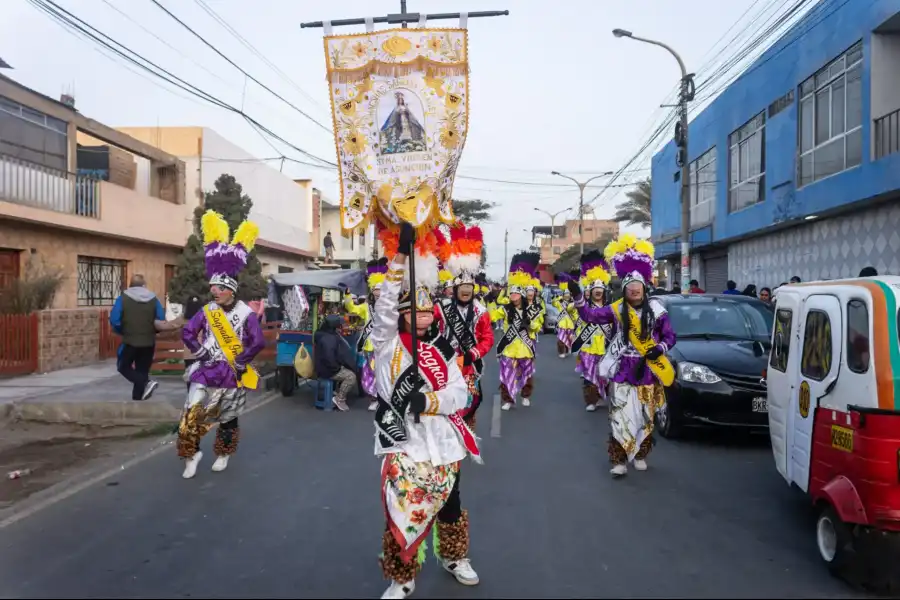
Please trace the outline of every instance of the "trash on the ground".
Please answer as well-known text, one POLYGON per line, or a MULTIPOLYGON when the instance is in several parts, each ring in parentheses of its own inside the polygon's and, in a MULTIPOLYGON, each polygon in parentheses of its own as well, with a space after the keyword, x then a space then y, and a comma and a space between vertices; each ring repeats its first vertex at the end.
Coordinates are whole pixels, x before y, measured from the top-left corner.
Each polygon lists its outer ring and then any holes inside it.
POLYGON ((31 469, 23 469, 19 470, 16 470, 8 472, 7 477, 10 480, 14 480, 31 474, 31 469))

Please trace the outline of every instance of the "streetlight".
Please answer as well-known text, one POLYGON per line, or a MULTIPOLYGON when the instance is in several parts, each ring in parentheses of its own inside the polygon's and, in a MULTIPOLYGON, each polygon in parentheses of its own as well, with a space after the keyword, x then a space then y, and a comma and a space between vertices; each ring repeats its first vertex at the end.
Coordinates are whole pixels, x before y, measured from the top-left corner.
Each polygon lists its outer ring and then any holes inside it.
POLYGON ((580 195, 579 202, 579 225, 580 247, 580 253, 584 254, 584 240, 583 231, 584 209, 584 190, 591 181, 601 177, 613 175, 614 171, 608 171, 590 178, 584 182, 580 182, 574 178, 556 171, 552 171, 550 175, 556 175, 571 180, 578 186, 580 195))
POLYGON ((688 160, 688 115, 687 104, 694 96, 693 76, 688 74, 684 62, 680 56, 673 48, 666 44, 658 41, 635 36, 629 31, 617 28, 612 31, 613 35, 618 38, 627 38, 664 48, 677 60, 681 73, 681 82, 679 108, 680 116, 679 125, 676 129, 675 138, 676 144, 679 148, 678 160, 680 160, 681 174, 681 285, 683 290, 689 289, 690 273, 690 245, 689 241, 690 229, 690 166, 688 160))
POLYGON ((553 251, 553 241, 555 237, 555 221, 556 217, 570 210, 570 208, 566 208, 561 210, 554 213, 535 207, 534 210, 542 213, 548 216, 551 221, 550 240, 551 254, 553 251))

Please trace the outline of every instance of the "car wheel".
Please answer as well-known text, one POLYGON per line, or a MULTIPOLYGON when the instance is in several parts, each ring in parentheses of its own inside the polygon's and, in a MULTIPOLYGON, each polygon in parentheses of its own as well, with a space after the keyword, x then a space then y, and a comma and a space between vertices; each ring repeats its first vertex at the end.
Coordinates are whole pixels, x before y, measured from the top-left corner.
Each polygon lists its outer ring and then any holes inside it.
POLYGON ((816 543, 821 557, 833 575, 843 575, 845 570, 851 563, 854 555, 853 538, 851 530, 840 518, 832 506, 826 504, 819 515, 816 525, 816 543))
POLYGON ((677 413, 677 408, 667 399, 666 403, 656 411, 654 419, 656 427, 663 438, 670 439, 676 439, 682 435, 682 420, 681 415, 677 413))

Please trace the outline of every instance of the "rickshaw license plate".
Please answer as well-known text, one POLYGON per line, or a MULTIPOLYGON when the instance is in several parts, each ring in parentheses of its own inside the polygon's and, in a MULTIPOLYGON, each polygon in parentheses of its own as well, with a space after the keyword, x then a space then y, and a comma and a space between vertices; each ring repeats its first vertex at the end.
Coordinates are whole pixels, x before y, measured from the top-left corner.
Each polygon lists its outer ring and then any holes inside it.
POLYGON ((757 413, 768 413, 767 402, 767 397, 757 397, 752 400, 752 412, 757 413))
POLYGON ((853 451, 854 434, 853 430, 835 425, 832 425, 831 430, 831 443, 832 447, 843 451, 852 453, 853 451))

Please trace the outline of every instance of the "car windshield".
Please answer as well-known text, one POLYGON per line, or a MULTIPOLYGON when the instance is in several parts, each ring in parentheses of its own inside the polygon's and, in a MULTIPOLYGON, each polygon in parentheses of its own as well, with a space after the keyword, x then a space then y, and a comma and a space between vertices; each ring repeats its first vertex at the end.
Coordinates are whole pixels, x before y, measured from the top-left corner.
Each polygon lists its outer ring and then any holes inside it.
POLYGON ((672 303, 667 307, 671 322, 677 337, 692 337, 725 338, 766 341, 771 339, 774 315, 772 309, 763 303, 747 302, 734 302, 711 300, 707 302, 692 302, 672 303))

